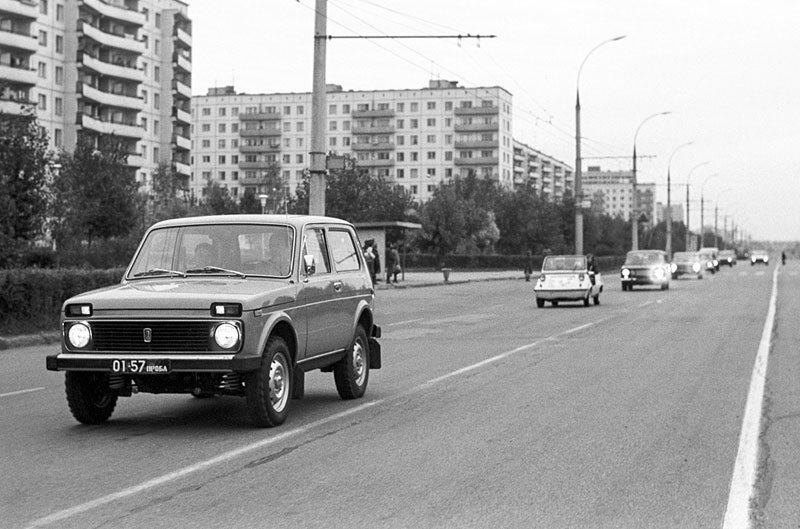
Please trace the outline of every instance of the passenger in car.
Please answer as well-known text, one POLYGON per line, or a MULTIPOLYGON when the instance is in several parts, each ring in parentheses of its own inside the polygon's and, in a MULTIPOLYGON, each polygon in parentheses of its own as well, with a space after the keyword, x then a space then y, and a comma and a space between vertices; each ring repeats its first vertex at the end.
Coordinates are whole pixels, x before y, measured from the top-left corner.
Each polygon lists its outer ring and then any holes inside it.
POLYGON ((200 268, 208 266, 214 266, 215 258, 212 245, 208 243, 200 243, 195 247, 194 256, 196 266, 200 268))

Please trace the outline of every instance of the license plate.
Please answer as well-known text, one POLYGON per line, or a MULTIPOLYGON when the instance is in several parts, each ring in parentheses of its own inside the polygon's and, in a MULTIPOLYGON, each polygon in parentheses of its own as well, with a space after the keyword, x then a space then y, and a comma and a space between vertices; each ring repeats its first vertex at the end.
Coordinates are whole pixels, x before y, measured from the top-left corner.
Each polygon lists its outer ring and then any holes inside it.
POLYGON ((114 359, 111 363, 111 370, 114 373, 129 374, 164 374, 169 373, 171 368, 169 359, 114 359))

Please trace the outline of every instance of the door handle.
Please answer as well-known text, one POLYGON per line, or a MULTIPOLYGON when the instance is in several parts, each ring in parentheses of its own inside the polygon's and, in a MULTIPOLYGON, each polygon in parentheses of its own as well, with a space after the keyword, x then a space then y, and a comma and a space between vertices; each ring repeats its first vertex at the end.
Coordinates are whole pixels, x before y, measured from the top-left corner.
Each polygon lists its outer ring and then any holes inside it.
POLYGON ((334 291, 339 292, 341 292, 342 288, 342 283, 341 281, 337 281, 333 283, 333 285, 334 291))

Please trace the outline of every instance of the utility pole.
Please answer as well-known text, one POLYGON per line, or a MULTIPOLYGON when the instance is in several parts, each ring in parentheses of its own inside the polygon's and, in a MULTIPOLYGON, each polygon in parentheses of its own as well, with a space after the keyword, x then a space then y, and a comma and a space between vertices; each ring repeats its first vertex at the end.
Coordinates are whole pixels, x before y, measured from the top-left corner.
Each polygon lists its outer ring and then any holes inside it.
POLYGON ((316 0, 313 70, 312 115, 312 123, 310 163, 309 214, 314 215, 325 215, 326 168, 325 147, 326 93, 326 68, 327 0, 316 0))

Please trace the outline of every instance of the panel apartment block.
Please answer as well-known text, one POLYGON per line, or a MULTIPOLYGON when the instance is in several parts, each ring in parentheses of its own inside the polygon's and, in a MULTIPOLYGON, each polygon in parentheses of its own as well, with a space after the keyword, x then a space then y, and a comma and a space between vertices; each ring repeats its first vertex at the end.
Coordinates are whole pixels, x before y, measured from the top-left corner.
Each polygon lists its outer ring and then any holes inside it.
MULTIPOLYGON (((473 172, 482 178, 491 178, 510 188, 513 180, 512 95, 501 87, 460 87, 449 81, 431 81, 429 88, 373 91, 346 91, 337 85, 327 85, 326 142, 328 153, 353 157, 359 166, 403 186, 419 200, 427 200, 440 182, 473 172)), ((229 189, 232 196, 239 196, 249 187, 257 193, 274 192, 265 188, 264 172, 277 165, 285 189, 291 193, 300 184, 308 167, 311 136, 311 93, 239 94, 231 86, 209 89, 207 96, 194 96, 192 103, 192 191, 199 196, 210 180, 229 189)))

